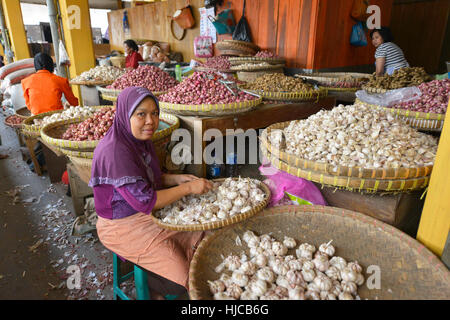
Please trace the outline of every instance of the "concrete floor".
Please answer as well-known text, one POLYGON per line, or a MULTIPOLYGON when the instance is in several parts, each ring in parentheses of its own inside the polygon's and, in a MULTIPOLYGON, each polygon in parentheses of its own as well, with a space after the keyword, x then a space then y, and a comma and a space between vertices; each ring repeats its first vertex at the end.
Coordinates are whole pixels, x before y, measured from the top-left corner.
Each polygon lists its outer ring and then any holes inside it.
POLYGON ((31 171, 23 160, 18 139, 14 130, 4 125, 5 112, 0 113, 0 131, 2 143, 0 153, 9 155, 8 159, 0 160, 0 299, 112 299, 112 260, 110 252, 99 242, 95 232, 78 237, 71 236, 71 227, 75 218, 71 198, 66 196, 67 186, 61 183, 51 184, 47 175, 40 177, 31 171), (81 289, 67 289, 67 278, 71 275, 66 271, 70 265, 78 266, 81 274, 81 289))

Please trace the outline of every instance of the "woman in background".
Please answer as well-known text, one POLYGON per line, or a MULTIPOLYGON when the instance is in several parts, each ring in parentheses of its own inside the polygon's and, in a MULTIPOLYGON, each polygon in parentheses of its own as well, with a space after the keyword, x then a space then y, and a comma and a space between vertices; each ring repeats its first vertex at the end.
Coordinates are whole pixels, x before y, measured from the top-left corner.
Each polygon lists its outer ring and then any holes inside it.
POLYGON ((138 62, 144 60, 139 52, 139 49, 135 41, 130 39, 124 41, 124 50, 127 55, 126 58, 126 63, 125 67, 128 69, 135 69, 139 66, 138 62))
POLYGON ((409 64, 405 58, 402 49, 393 42, 394 39, 389 28, 385 27, 381 27, 380 29, 375 29, 370 32, 372 43, 376 49, 375 55, 376 61, 376 76, 383 76, 385 73, 389 75, 393 74, 395 70, 400 69, 405 67, 409 67, 409 64))

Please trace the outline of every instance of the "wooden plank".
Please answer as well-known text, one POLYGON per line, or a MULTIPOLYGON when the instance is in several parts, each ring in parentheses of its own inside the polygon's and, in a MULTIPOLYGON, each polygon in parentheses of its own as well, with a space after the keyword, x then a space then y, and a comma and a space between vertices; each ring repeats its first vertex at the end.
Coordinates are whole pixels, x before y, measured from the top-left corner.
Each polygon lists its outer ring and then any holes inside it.
POLYGON ((447 113, 443 128, 433 169, 431 176, 428 192, 426 198, 418 233, 417 239, 421 242, 437 255, 441 256, 443 251, 450 228, 450 171, 448 167, 450 160, 450 113, 447 113))

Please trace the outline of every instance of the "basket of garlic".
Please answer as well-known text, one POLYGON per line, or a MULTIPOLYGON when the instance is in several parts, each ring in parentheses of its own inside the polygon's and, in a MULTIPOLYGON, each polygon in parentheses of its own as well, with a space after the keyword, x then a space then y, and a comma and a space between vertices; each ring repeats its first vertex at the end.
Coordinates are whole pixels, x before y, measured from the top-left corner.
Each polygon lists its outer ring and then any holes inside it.
POLYGON ((371 217, 352 211, 330 207, 316 206, 284 206, 264 210, 252 218, 233 226, 216 231, 202 240, 191 261, 189 275, 189 295, 192 300, 361 300, 368 299, 372 300, 447 299, 450 295, 450 272, 439 259, 419 242, 397 229, 371 217))
POLYGON ((126 71, 125 69, 119 68, 112 66, 96 66, 96 67, 84 72, 70 81, 70 84, 75 85, 98 86, 103 85, 107 85, 112 84, 115 80, 123 75, 126 71))
POLYGON ((296 176, 325 185, 354 190, 393 192, 421 189, 427 186, 437 150, 437 138, 421 133, 395 118, 389 113, 362 105, 340 106, 330 111, 321 111, 305 120, 295 121, 275 124, 265 129, 261 135, 261 150, 275 167, 296 176))
POLYGON ((269 188, 263 183, 255 179, 239 178, 214 179, 214 188, 206 194, 199 196, 190 195, 168 206, 153 213, 152 217, 157 224, 163 228, 178 231, 196 231, 217 229, 222 227, 240 222, 251 217, 266 207, 270 199, 271 194, 269 188))
POLYGON ((42 113, 38 115, 32 116, 26 119, 23 123, 22 131, 25 135, 29 137, 36 138, 40 136, 40 131, 42 127, 50 123, 72 119, 78 119, 80 120, 93 115, 97 111, 109 106, 88 106, 84 107, 78 106, 77 107, 71 106, 69 108, 42 113))

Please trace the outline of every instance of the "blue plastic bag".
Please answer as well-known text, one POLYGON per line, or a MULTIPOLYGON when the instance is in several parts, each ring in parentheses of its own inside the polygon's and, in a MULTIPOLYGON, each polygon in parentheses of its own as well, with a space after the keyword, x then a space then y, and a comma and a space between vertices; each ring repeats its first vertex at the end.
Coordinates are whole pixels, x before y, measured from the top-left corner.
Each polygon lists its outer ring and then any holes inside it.
POLYGON ((352 31, 350 41, 351 45, 358 46, 365 46, 368 44, 366 35, 363 23, 362 22, 358 22, 352 27, 352 31))

